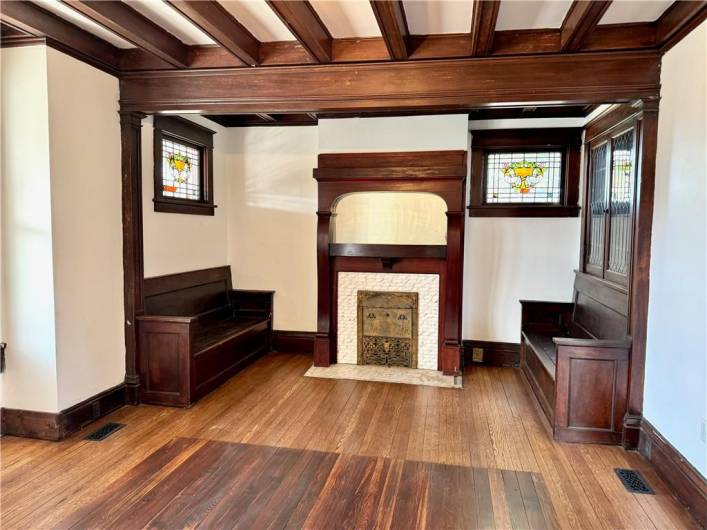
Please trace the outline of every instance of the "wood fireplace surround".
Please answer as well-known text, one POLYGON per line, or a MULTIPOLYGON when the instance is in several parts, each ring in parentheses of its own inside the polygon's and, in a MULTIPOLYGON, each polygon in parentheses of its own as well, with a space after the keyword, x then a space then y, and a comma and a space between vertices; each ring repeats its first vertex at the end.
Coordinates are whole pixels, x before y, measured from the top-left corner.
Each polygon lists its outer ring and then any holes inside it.
POLYGON ((314 354, 314 366, 328 366, 337 361, 337 277, 339 272, 417 273, 438 274, 440 278, 438 368, 446 375, 460 375, 462 366, 461 341, 461 324, 465 191, 467 168, 467 152, 460 150, 448 151, 395 152, 381 153, 340 153, 319 155, 314 177, 318 183, 317 267, 318 271, 318 320, 314 354), (376 191, 399 192, 424 192, 437 195, 445 201, 447 220, 446 245, 377 245, 333 244, 333 218, 337 202, 344 196, 351 193, 376 191))

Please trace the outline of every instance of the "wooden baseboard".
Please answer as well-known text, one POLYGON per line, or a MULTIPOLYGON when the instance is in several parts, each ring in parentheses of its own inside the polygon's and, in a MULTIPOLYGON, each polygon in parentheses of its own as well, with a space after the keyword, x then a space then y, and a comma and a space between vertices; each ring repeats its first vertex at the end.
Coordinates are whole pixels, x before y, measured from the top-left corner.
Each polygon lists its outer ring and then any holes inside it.
POLYGON ((520 345, 517 343, 512 343, 488 341, 463 340, 464 363, 465 367, 474 364, 480 364, 494 366, 506 366, 515 367, 519 366, 519 353, 520 345), (474 360, 474 349, 481 349, 481 361, 474 360))
POLYGON ((121 384, 102 392, 58 413, 53 413, 4 408, 0 409, 2 435, 8 435, 54 441, 59 441, 82 429, 87 425, 116 410, 126 404, 126 396, 125 383, 121 384))
POLYGON ((649 461, 663 481, 664 480, 674 494, 703 528, 707 527, 707 481, 644 417, 641 423, 638 451, 649 461))
POLYGON ((273 330, 273 350, 282 353, 301 353, 313 355, 316 332, 293 331, 273 330))

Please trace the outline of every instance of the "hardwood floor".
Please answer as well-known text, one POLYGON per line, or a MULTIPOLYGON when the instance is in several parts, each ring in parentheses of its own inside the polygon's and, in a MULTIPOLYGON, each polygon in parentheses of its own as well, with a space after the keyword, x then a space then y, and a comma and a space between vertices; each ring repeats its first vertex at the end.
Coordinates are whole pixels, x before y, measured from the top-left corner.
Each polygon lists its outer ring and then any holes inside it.
POLYGON ((189 410, 151 406, 125 407, 105 419, 127 425, 102 442, 84 441, 82 432, 61 443, 6 437, 1 440, 1 528, 138 528, 142 527, 339 528, 369 527, 384 528, 696 528, 691 519, 640 455, 613 447, 553 443, 543 417, 519 371, 511 368, 475 368, 465 375, 463 390, 309 378, 302 377, 312 359, 301 355, 272 354, 256 362, 189 410), (655 496, 628 494, 613 473, 615 466, 639 469, 656 492, 655 496))

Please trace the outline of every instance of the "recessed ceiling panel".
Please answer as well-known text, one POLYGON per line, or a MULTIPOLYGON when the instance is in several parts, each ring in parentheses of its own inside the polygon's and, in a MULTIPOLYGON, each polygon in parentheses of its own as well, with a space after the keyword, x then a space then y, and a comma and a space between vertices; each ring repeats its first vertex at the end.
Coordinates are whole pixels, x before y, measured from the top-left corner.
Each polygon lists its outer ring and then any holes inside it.
POLYGON ((473 2, 469 0, 462 1, 456 0, 443 1, 435 0, 404 0, 403 4, 410 33, 415 35, 449 33, 469 33, 471 28, 471 22, 473 2))
POLYGON ((333 38, 349 38, 380 37, 381 33, 371 7, 369 0, 310 0, 310 2, 333 38))
POLYGON ((176 37, 186 44, 191 45, 205 45, 214 44, 213 40, 185 17, 166 3, 160 0, 125 0, 126 3, 176 37))
POLYGON ((560 28, 572 2, 571 0, 502 0, 500 6, 496 30, 535 29, 560 28))
POLYGON ((296 39, 286 26, 264 0, 221 0, 219 3, 223 5, 236 19, 252 33, 255 38, 262 42, 285 41, 291 41, 296 39))
POLYGON ((35 2, 41 7, 67 21, 81 28, 119 48, 125 49, 136 47, 129 42, 119 37, 107 29, 91 20, 85 16, 57 0, 39 0, 35 2))
POLYGON ((642 0, 622 0, 612 2, 600 21, 600 24, 631 23, 632 22, 652 22, 658 19, 667 8, 673 3, 672 0, 652 0, 648 1, 642 0))

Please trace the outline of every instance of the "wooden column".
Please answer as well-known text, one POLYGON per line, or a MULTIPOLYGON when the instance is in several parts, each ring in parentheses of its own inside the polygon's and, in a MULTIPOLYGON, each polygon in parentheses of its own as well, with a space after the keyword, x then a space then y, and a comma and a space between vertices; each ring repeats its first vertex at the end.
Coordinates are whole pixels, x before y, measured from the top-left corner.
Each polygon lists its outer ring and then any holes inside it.
POLYGON ((315 340, 313 362, 314 366, 328 366, 336 361, 335 356, 335 349, 331 335, 331 264, 329 252, 330 233, 332 213, 328 211, 316 212, 318 217, 317 234, 317 258, 318 280, 318 308, 317 331, 315 340))
POLYGON ((648 312, 650 262, 653 216, 659 102, 656 98, 642 101, 642 111, 639 162, 640 174, 638 175, 637 190, 636 213, 633 238, 632 271, 630 290, 630 311, 629 332, 632 338, 629 374, 628 411, 624 419, 623 446, 628 449, 636 449, 638 442, 643 405, 645 362, 648 312))
POLYGON ((143 312, 143 292, 142 288, 144 275, 142 203, 141 146, 141 120, 146 116, 136 112, 120 112, 122 165, 122 210, 123 244, 124 296, 126 367, 125 383, 126 387, 126 401, 130 404, 139 404, 139 399, 140 378, 137 368, 137 346, 135 317, 143 312))
POLYGON ((439 362, 439 369, 446 375, 461 375, 462 361, 461 327, 463 264, 465 211, 447 211, 447 265, 446 284, 444 334, 443 346, 439 362))

